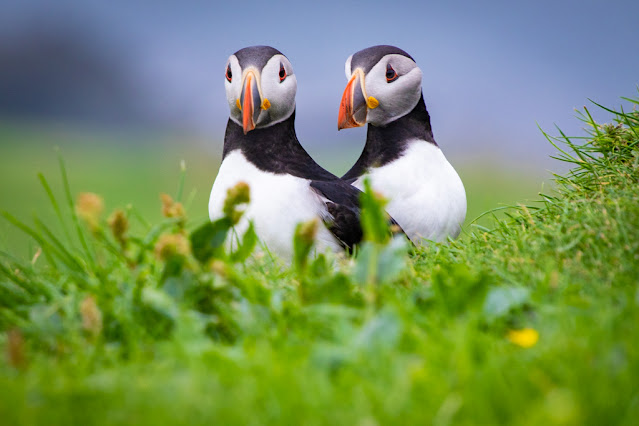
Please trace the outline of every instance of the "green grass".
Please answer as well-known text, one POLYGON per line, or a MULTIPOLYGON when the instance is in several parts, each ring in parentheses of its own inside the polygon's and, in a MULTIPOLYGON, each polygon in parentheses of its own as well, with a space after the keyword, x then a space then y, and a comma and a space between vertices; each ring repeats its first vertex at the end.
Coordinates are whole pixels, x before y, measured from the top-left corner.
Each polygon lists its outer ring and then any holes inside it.
MULTIPOLYGON (((53 129, 28 130, 23 127, 5 125, 0 127, 0 190, 0 208, 22 218, 29 218, 36 215, 57 229, 56 217, 38 178, 38 174, 44 175, 48 180, 56 196, 62 196, 58 157, 62 157, 67 165, 68 178, 74 195, 84 192, 94 192, 103 197, 107 214, 116 208, 124 208, 130 204, 144 219, 155 223, 161 219, 160 194, 165 192, 175 197, 180 180, 182 160, 186 167, 183 200, 193 220, 204 220, 207 215, 208 195, 220 160, 212 150, 203 149, 201 142, 184 141, 177 136, 163 137, 99 134, 95 136, 85 131, 65 132, 53 129)), ((12 252, 22 255, 33 255, 35 246, 5 223, 0 223, 0 247, 11 247, 12 252)))
POLYGON ((229 224, 221 221, 197 229, 174 205, 168 217, 114 236, 102 217, 92 228, 75 221, 64 187, 56 186, 69 238, 34 227, 36 246, 45 248, 34 264, 5 252, 0 261, 0 346, 7 356, 0 368, 0 418, 7 424, 425 424, 637 424, 639 413, 639 198, 639 113, 616 112, 617 124, 595 124, 586 111, 583 119, 592 127, 589 139, 549 138, 559 149, 559 159, 574 165, 570 173, 556 177, 556 189, 534 205, 512 209, 489 229, 468 226, 466 236, 453 242, 411 250, 400 240, 387 240, 374 197, 365 198, 366 241, 355 258, 306 257, 313 226, 300 229, 295 241, 297 255, 290 266, 283 266, 268 256, 249 254, 255 243, 249 237, 236 253, 225 253, 215 235, 229 224))

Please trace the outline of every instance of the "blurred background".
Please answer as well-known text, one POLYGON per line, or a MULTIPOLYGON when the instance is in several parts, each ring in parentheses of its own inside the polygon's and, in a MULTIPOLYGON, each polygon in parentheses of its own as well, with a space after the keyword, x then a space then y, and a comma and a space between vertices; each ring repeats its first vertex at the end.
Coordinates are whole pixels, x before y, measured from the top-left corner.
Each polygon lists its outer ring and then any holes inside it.
MULTIPOLYGON (((432 2, 416 1, 229 2, 85 1, 5 0, 0 6, 0 210, 6 210, 28 222, 32 214, 52 219, 52 210, 36 176, 42 171, 57 196, 63 196, 56 151, 65 160, 73 195, 87 190, 103 195, 108 210, 133 204, 150 222, 160 217, 159 192, 176 194, 182 159, 187 166, 184 201, 195 220, 205 220, 209 192, 219 164, 224 130, 228 116, 223 81, 224 66, 229 55, 246 45, 265 44, 279 48, 292 62, 298 79, 297 128, 302 145, 325 167, 337 174, 345 172, 360 154, 365 138, 365 129, 336 132, 338 105, 345 85, 344 62, 353 52, 375 44, 391 44, 403 48, 414 57, 424 73, 423 89, 436 140, 465 182, 469 201, 468 220, 491 208, 537 198, 537 192, 549 190, 550 171, 565 171, 565 166, 549 157, 555 152, 538 127, 556 136, 558 127, 571 136, 585 134, 574 110, 587 105, 597 120, 611 120, 607 113, 591 104, 588 99, 610 107, 628 106, 620 97, 636 97, 639 80, 639 56, 634 48, 639 37, 639 1, 432 2)), ((0 222, 0 245, 17 251, 32 250, 4 221, 0 222)))

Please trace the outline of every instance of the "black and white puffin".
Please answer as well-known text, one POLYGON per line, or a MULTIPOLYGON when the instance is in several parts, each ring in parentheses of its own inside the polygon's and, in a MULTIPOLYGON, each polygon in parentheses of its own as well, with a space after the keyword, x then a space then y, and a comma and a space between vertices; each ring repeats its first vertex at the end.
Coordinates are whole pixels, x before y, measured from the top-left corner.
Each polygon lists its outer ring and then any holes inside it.
POLYGON ((465 218, 467 205, 464 186, 456 171, 447 160, 434 139, 429 116, 422 93, 422 72, 410 55, 397 47, 381 45, 361 50, 348 58, 344 67, 348 82, 341 101, 338 118, 338 130, 362 126, 368 123, 366 143, 361 155, 355 165, 341 178, 361 189, 365 177, 369 178, 373 188, 390 200, 385 209, 399 224, 414 244, 424 240, 441 241, 458 236, 465 218))
POLYGON ((319 218, 323 223, 316 234, 316 250, 342 251, 358 243, 363 236, 359 218, 359 190, 324 169, 315 162, 299 143, 294 127, 295 113, 296 77, 290 62, 281 52, 269 46, 254 46, 242 49, 230 56, 225 67, 225 85, 230 114, 225 134, 222 163, 213 185, 209 203, 209 214, 211 221, 220 218, 228 189, 240 182, 246 182, 250 189, 250 201, 240 222, 235 227, 236 237, 241 237, 251 220, 258 236, 271 252, 289 259, 293 252, 293 233, 298 223, 319 218))

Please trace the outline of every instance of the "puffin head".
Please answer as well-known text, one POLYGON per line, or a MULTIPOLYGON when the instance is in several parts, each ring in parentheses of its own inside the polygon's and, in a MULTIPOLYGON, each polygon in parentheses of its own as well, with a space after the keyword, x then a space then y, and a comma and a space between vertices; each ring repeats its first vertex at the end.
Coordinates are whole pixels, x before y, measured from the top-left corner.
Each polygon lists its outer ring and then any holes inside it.
POLYGON ((359 127, 369 123, 375 126, 383 126, 409 113, 417 104, 421 96, 421 90, 422 72, 410 55, 397 47, 385 45, 379 45, 362 50, 352 55, 346 60, 345 71, 348 83, 342 97, 338 118, 338 130, 346 128, 359 127))
POLYGON ((264 128, 283 121, 290 117, 295 109, 295 98, 297 86, 296 78, 289 60, 280 51, 268 46, 252 46, 241 49, 229 57, 225 69, 225 88, 230 110, 230 117, 234 122, 243 127, 244 135, 255 128, 264 128))

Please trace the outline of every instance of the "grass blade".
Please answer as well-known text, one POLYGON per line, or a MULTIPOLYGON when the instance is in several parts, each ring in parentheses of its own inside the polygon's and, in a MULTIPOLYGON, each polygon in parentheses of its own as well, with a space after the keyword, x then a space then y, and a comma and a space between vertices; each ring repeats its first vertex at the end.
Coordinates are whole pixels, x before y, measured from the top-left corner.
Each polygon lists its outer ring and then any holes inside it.
POLYGON ((175 199, 177 202, 181 202, 181 198, 183 194, 185 180, 186 170, 186 165, 185 160, 181 160, 180 165, 180 174, 179 178, 178 187, 175 199))
POLYGON ((59 205, 46 179, 42 173, 38 173, 38 178, 45 191, 47 194, 61 225, 66 238, 69 243, 71 243, 71 237, 67 227, 67 225, 63 218, 61 210, 59 205))
POLYGON ((58 248, 59 252, 68 260, 64 263, 69 267, 78 271, 83 271, 84 268, 80 261, 66 248, 52 232, 39 218, 35 217, 34 221, 37 227, 46 235, 48 239, 54 246, 58 248))
POLYGON ((64 162, 61 156, 58 156, 60 171, 62 176, 63 184, 68 205, 78 237, 87 257, 87 261, 94 271, 96 267, 94 256, 89 247, 75 210, 74 201, 71 193, 64 162))

